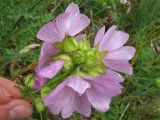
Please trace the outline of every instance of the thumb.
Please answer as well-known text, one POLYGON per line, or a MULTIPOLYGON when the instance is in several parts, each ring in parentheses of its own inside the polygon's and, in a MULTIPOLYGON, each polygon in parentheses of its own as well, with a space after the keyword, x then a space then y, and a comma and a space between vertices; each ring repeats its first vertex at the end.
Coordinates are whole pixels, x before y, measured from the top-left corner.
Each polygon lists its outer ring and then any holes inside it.
POLYGON ((3 111, 7 110, 7 114, 8 112, 7 116, 9 119, 16 120, 21 120, 25 118, 30 116, 32 113, 32 109, 30 108, 30 104, 29 102, 22 99, 12 99, 9 103, 2 105, 0 105, 0 113, 0 117, 2 116, 3 118, 4 114, 2 113, 1 112, 2 111, 3 111))

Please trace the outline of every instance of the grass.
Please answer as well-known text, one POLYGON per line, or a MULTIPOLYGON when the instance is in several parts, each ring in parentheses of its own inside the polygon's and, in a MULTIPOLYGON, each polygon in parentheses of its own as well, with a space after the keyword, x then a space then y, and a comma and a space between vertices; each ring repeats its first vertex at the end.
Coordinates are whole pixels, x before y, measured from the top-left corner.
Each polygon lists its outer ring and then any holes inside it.
MULTIPOLYGON (((105 113, 100 113, 94 110, 90 118, 85 118, 79 114, 75 114, 68 120, 160 120, 160 88, 157 86, 160 86, 157 81, 160 76, 160 11, 159 13, 160 5, 160 0, 130 0, 132 5, 132 10, 128 15, 126 12, 127 6, 123 5, 117 0, 72 0, 77 4, 78 4, 82 12, 89 16, 91 20, 91 25, 87 29, 87 33, 92 41, 95 36, 96 31, 100 26, 105 25, 108 29, 111 25, 116 24, 121 29, 129 33, 131 38, 127 44, 136 47, 137 51, 135 57, 131 62, 134 68, 134 74, 131 76, 125 76, 126 80, 123 84, 124 87, 123 92, 120 96, 113 98, 109 111, 105 113)), ((0 16, 0 26, 1 30, 0 35, 0 75, 12 80, 19 81, 19 83, 24 83, 24 78, 31 73, 33 73, 34 68, 38 60, 39 52, 41 47, 36 47, 24 53, 19 52, 27 46, 31 44, 37 44, 41 45, 41 41, 36 39, 36 33, 41 26, 45 23, 51 20, 65 9, 69 2, 73 2, 70 0, 0 0, 1 5, 0 6, 1 15, 0 16)), ((27 120, 51 120, 48 110, 41 112, 36 111, 34 106, 34 112, 32 117, 27 120)), ((61 120, 62 118, 58 116, 54 116, 53 120, 61 120)))

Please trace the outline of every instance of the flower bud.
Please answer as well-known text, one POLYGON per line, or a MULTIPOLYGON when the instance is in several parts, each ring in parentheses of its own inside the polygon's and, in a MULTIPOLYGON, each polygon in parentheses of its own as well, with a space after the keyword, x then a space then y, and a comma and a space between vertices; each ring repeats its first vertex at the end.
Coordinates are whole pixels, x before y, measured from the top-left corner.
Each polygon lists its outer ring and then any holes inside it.
POLYGON ((87 66, 91 66, 95 64, 97 60, 96 61, 95 55, 95 51, 86 51, 85 54, 86 59, 85 64, 87 66))
POLYGON ((32 88, 34 83, 34 78, 33 74, 28 74, 25 78, 24 77, 25 87, 30 88, 32 88))
POLYGON ((76 54, 73 55, 73 59, 76 64, 81 64, 85 62, 85 54, 81 51, 77 51, 76 54))
POLYGON ((73 65, 72 58, 71 60, 70 56, 66 55, 61 55, 57 57, 60 57, 58 58, 64 61, 65 63, 63 67, 63 71, 67 71, 71 69, 72 69, 73 65))
POLYGON ((99 67, 100 68, 96 67, 98 68, 91 68, 91 71, 90 69, 88 74, 91 76, 98 76, 104 73, 103 69, 99 67))
POLYGON ((47 95, 52 89, 46 86, 44 86, 41 90, 41 97, 43 97, 47 95))
POLYGON ((68 52, 66 53, 70 52, 74 52, 73 51, 77 50, 78 46, 78 44, 76 40, 72 37, 70 37, 68 38, 63 41, 63 48, 64 52, 68 52))
POLYGON ((34 98, 34 104, 36 108, 37 111, 39 112, 43 112, 45 108, 45 107, 42 101, 42 98, 38 97, 34 98))
POLYGON ((89 50, 90 48, 90 44, 88 40, 84 39, 80 41, 78 45, 80 50, 85 51, 85 50, 89 50))

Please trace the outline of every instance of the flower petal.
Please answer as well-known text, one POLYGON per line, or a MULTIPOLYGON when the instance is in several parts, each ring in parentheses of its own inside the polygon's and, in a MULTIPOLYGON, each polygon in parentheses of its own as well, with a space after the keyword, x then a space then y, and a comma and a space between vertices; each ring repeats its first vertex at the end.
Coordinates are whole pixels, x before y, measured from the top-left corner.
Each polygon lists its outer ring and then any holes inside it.
POLYGON ((107 67, 108 67, 116 71, 122 72, 127 74, 131 75, 133 71, 132 68, 132 67, 128 62, 128 60, 115 60, 109 59, 111 60, 107 59, 104 59, 103 61, 107 67))
POLYGON ((58 33, 55 21, 51 21, 53 22, 50 22, 46 24, 41 27, 37 34, 37 38, 43 41, 51 43, 57 42, 59 39, 58 33))
POLYGON ((46 106, 50 106, 48 105, 52 104, 52 100, 55 99, 53 98, 57 96, 55 95, 58 95, 65 87, 67 83, 67 81, 65 81, 60 84, 51 92, 45 97, 44 97, 43 101, 46 106))
POLYGON ((36 73, 35 78, 34 84, 33 88, 37 88, 35 89, 40 90, 45 83, 46 83, 47 79, 42 77, 37 74, 36 73))
MULTIPOLYGON (((51 102, 51 100, 52 100, 51 104, 47 105, 49 108, 52 114, 56 114, 60 113, 61 110, 62 112, 62 116, 63 118, 67 118, 71 116, 75 109, 75 104, 76 106, 75 102, 76 96, 75 92, 70 88, 68 87, 64 87, 59 91, 60 92, 54 95, 50 98, 49 98, 51 102)), ((48 101, 46 100, 48 97, 48 96, 47 96, 44 101, 45 104, 48 101)))
POLYGON ((71 2, 67 8, 66 7, 65 13, 69 13, 69 19, 68 17, 66 25, 68 32, 69 30, 71 27, 71 26, 78 14, 80 14, 79 7, 75 4, 72 2, 72 4, 71 2))
POLYGON ((129 38, 129 37, 128 33, 127 33, 120 31, 116 30, 117 27, 116 26, 112 26, 106 33, 103 40, 100 45, 99 51, 113 51, 120 48, 121 47, 126 43, 129 38))
POLYGON ((41 77, 48 78, 52 78, 60 71, 64 64, 64 62, 59 60, 57 61, 56 62, 45 67, 39 70, 41 71, 38 72, 41 77))
POLYGON ((106 59, 122 60, 129 60, 134 56, 135 52, 136 51, 134 47, 128 46, 125 46, 121 47, 122 48, 116 50, 112 52, 108 52, 108 53, 105 58, 106 59))
POLYGON ((74 23, 73 21, 70 30, 69 28, 68 34, 72 36, 74 36, 80 32, 88 26, 90 22, 90 19, 86 16, 82 14, 78 14, 74 20, 74 23))
MULTIPOLYGON (((75 110, 76 102, 76 95, 75 91, 74 91, 71 89, 67 87, 65 88, 68 88, 64 91, 68 91, 67 92, 65 96, 67 97, 63 98, 66 100, 63 101, 63 105, 62 112, 61 114, 62 118, 67 118, 71 116, 75 110)), ((61 99, 60 100, 61 102, 61 99)))
POLYGON ((87 89, 91 87, 89 83, 81 78, 82 77, 76 76, 75 75, 70 77, 66 80, 68 80, 68 84, 67 85, 75 91, 80 94, 84 94, 84 93, 87 89))
POLYGON ((101 27, 103 28, 100 28, 96 35, 94 42, 94 46, 98 45, 103 39, 105 32, 105 26, 101 27))
POLYGON ((91 89, 95 89, 99 91, 99 93, 100 91, 102 95, 103 93, 104 95, 105 96, 109 99, 113 98, 112 97, 117 95, 121 93, 121 89, 123 88, 116 79, 111 78, 111 79, 106 77, 105 75, 101 76, 89 78, 86 78, 87 81, 88 79, 92 87, 91 88, 91 89))
POLYGON ((38 63, 38 68, 40 68, 44 65, 48 65, 46 64, 49 63, 51 59, 51 57, 57 53, 59 51, 51 44, 46 42, 45 41, 42 45, 40 53, 39 64, 38 63))
POLYGON ((87 117, 89 117, 91 113, 91 106, 87 98, 86 94, 81 95, 83 96, 78 96, 77 94, 76 103, 76 110, 77 112, 82 114, 87 117))
POLYGON ((111 101, 111 99, 110 99, 105 95, 99 91, 93 86, 92 85, 92 89, 88 89, 86 92, 88 99, 92 106, 96 109, 101 112, 105 112, 109 109, 109 105, 111 101))
POLYGON ((69 19, 69 14, 67 13, 63 13, 61 14, 56 17, 56 26, 57 28, 59 41, 62 41, 64 39, 65 35, 65 34, 67 31, 67 27, 66 26, 68 17, 69 19))
POLYGON ((118 83, 120 83, 124 81, 124 78, 118 73, 110 69, 108 69, 104 72, 107 73, 105 75, 106 79, 109 79, 114 80, 118 83))

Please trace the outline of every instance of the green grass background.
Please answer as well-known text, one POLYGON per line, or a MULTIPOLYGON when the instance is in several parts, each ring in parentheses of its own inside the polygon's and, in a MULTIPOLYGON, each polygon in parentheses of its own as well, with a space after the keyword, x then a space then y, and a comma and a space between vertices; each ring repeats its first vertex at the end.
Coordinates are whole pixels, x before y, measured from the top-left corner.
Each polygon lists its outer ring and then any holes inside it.
MULTIPOLYGON (((102 113, 96 112, 93 108, 92 114, 90 118, 86 118, 78 114, 74 114, 69 120, 160 120, 160 0, 130 0, 132 7, 131 12, 127 15, 127 6, 121 4, 119 0, 49 0, 0 0, 0 71, 0 75, 5 77, 9 79, 17 81, 23 85, 25 78, 28 74, 33 73, 34 67, 38 59, 39 55, 40 47, 36 47, 27 51, 29 52, 21 53, 20 51, 27 46, 34 43, 41 45, 42 42, 36 38, 36 34, 38 30, 42 25, 55 18, 59 13, 63 12, 70 2, 74 2, 79 5, 82 12, 88 16, 91 20, 90 26, 86 29, 86 33, 89 36, 90 40, 94 40, 95 34, 98 29, 104 24, 107 28, 114 24, 118 26, 122 30, 126 31, 130 34, 130 38, 127 44, 134 46, 137 50, 136 54, 132 61, 130 61, 134 68, 134 74, 130 76, 124 75, 126 79, 122 86, 124 86, 123 93, 117 97, 114 97, 110 106, 110 110, 106 113, 102 113)), ((33 106, 34 111, 33 116, 26 120, 51 120, 52 118, 49 114, 48 109, 42 112, 38 112, 33 106)), ((53 116, 54 120, 63 120, 60 116, 53 116)))

